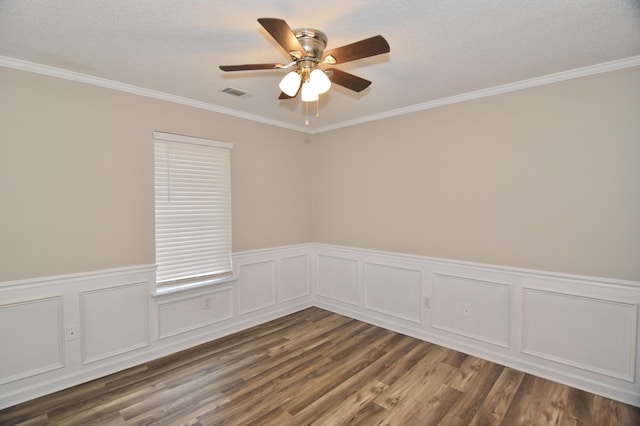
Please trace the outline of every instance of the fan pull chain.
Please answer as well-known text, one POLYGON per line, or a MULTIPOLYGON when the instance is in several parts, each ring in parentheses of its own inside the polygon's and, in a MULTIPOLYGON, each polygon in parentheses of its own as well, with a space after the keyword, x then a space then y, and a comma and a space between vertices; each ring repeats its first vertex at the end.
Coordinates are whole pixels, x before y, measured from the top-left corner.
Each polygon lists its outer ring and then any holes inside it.
MULTIPOLYGON (((305 102, 305 125, 307 125, 308 127, 309 123, 308 117, 309 115, 308 106, 310 102, 305 102)), ((315 117, 318 118, 319 118, 319 102, 320 101, 316 100, 316 110, 315 117)))

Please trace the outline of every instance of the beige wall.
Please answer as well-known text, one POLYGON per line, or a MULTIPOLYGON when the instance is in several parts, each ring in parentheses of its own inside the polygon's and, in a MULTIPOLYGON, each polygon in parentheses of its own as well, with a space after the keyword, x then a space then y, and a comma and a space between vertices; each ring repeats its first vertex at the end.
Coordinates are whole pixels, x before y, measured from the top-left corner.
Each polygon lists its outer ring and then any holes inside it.
POLYGON ((640 280, 640 82, 640 68, 629 69, 457 104, 325 133, 311 138, 300 133, 175 104, 0 67, 0 281, 154 263, 151 131, 157 130, 233 142, 233 251, 238 251, 313 241, 430 256, 561 272, 640 280))
POLYGON ((82 84, 0 67, 0 281, 154 263, 152 144, 152 131, 156 130, 232 142, 233 247, 236 251, 307 242, 311 240, 310 156, 311 148, 304 134, 184 106, 82 84))
POLYGON ((321 134, 313 142, 313 241, 413 254, 552 271, 636 280, 640 280, 640 68, 636 67, 452 105, 321 134))

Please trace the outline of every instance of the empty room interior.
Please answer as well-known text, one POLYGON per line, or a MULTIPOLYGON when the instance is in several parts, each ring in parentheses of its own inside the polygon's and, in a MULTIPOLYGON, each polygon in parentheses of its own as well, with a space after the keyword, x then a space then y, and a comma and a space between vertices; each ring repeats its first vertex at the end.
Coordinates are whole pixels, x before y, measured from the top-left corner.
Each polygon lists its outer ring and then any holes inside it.
POLYGON ((453 1, 263 2, 176 1, 90 2, 26 0, 0 3, 0 424, 75 424, 66 416, 102 412, 87 424, 428 424, 590 424, 626 424, 640 420, 640 3, 633 0, 589 0, 582 2, 453 1), (195 192, 210 185, 183 164, 210 163, 214 163, 212 189, 212 209, 201 215, 180 205, 179 183, 195 175, 195 192), (170 232, 202 221, 207 229, 178 237, 170 232), (162 398, 146 387, 133 390, 134 377, 162 389, 162 398), (315 89, 316 70, 331 88, 315 89), (128 384, 97 394, 120 380, 128 384), (291 94, 284 77, 296 80, 291 94))

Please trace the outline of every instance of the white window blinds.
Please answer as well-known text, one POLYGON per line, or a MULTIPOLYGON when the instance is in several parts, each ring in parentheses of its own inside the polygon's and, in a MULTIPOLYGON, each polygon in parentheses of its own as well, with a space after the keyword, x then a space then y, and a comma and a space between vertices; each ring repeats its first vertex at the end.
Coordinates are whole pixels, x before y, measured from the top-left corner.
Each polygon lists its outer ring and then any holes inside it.
POLYGON ((155 237, 157 272, 156 277, 158 289, 183 285, 193 282, 219 278, 231 273, 231 214, 230 151, 233 144, 158 132, 154 132, 155 186, 155 237))

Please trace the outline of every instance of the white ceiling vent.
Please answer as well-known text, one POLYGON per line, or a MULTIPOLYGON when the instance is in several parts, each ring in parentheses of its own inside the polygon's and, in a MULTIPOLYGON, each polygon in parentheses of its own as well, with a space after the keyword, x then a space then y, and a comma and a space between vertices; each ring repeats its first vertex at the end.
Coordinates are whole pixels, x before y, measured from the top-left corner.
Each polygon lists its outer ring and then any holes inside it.
POLYGON ((231 87, 227 87, 223 89, 220 91, 237 97, 249 96, 249 93, 244 91, 243 90, 231 87))

